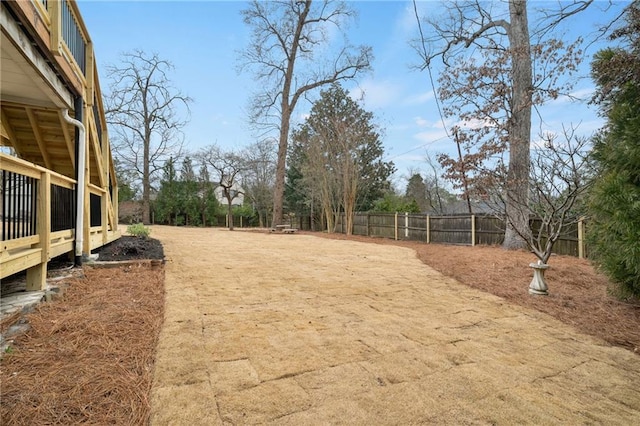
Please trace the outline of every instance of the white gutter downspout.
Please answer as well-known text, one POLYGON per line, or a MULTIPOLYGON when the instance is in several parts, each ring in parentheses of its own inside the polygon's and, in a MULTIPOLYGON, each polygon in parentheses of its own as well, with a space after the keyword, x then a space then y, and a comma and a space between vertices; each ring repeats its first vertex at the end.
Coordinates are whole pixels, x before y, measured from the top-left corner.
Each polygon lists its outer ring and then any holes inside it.
POLYGON ((83 243, 83 221, 84 213, 83 208, 84 204, 85 182, 85 169, 86 153, 85 130, 83 123, 70 117, 68 113, 68 109, 63 109, 62 114, 65 121, 77 127, 79 131, 79 137, 77 163, 77 181, 76 185, 77 193, 76 219, 75 240, 75 250, 76 264, 81 264, 83 243))

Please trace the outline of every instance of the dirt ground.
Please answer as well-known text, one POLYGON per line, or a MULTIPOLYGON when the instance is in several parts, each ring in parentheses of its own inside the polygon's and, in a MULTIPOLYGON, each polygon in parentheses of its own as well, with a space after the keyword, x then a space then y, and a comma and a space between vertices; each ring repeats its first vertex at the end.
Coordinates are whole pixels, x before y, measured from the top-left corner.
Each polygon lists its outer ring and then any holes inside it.
MULTIPOLYGON (((640 341, 639 305, 618 302, 606 295, 606 279, 595 273, 587 261, 564 257, 553 257, 548 275, 551 296, 531 298, 526 291, 531 275, 526 265, 534 259, 527 253, 512 253, 489 247, 455 247, 367 239, 312 235, 288 235, 207 229, 153 227, 152 234, 166 246, 166 298, 162 290, 163 268, 88 269, 85 278, 71 284, 64 300, 45 304, 28 317, 33 329, 19 338, 1 363, 2 400, 0 416, 1 424, 149 424, 235 424, 268 423, 291 424, 345 423, 354 424, 501 424, 524 423, 637 424, 640 420, 640 357, 632 353, 640 341), (436 272, 434 268, 468 285, 464 286, 436 272), (159 342, 158 337, 163 318, 163 296, 166 312, 159 342), (628 350, 611 347, 603 340, 628 350)), ((125 238, 101 251, 100 260, 160 256, 156 239, 142 243, 125 238)))
POLYGON ((578 423, 637 424, 640 420, 640 358, 629 350, 613 347, 543 313, 507 302, 502 298, 463 285, 423 264, 409 248, 306 236, 179 228, 153 227, 153 235, 163 242, 167 256, 165 322, 160 334, 151 399, 151 424, 245 424, 249 423, 310 424, 326 423, 375 424, 537 424, 578 423))
POLYGON ((460 246, 431 244, 335 234, 312 233, 312 235, 335 239, 346 239, 371 243, 395 245, 415 250, 419 259, 427 265, 447 276, 467 285, 503 298, 510 302, 546 313, 563 322, 569 324, 583 332, 604 340, 610 344, 623 347, 640 354, 640 300, 621 301, 610 295, 610 283, 607 277, 595 270, 590 261, 569 256, 552 256, 549 262, 550 266, 545 275, 550 295, 542 297, 530 296, 527 290, 532 277, 532 269, 527 265, 538 260, 532 253, 521 251, 505 251, 499 247, 481 246, 460 246))

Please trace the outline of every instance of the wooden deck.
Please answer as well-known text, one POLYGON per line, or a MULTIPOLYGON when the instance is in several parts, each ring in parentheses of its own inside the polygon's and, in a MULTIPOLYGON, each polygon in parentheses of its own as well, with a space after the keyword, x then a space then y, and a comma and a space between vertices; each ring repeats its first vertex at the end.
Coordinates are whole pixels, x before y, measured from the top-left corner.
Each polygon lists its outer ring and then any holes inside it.
POLYGON ((0 91, 1 137, 0 169, 2 180, 2 195, 0 199, 0 278, 27 270, 29 290, 44 289, 47 262, 52 258, 63 254, 88 256, 92 250, 118 238, 120 234, 118 227, 117 181, 111 151, 92 43, 75 1, 69 0, 23 0, 2 2, 0 11, 1 33, 0 91), (77 235, 76 211, 81 211, 82 235, 77 235), (79 127, 65 118, 65 111, 84 128, 84 138, 79 127))

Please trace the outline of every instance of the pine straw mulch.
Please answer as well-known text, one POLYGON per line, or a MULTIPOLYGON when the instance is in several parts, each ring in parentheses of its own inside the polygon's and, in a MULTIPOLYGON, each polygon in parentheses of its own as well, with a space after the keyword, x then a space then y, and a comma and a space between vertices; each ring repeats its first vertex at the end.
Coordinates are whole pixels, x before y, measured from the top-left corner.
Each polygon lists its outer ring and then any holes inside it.
POLYGON ((309 233, 315 235, 336 239, 348 239, 371 243, 397 245, 414 249, 422 262, 442 273, 468 286, 502 297, 510 302, 546 313, 586 334, 600 338, 612 345, 623 347, 640 355, 640 300, 621 301, 610 295, 611 284, 607 277, 595 270, 590 261, 568 256, 552 256, 549 262, 550 266, 545 275, 549 290, 549 296, 533 296, 528 293, 528 287, 533 275, 532 269, 527 265, 537 260, 534 255, 525 251, 508 251, 493 246, 456 246, 356 236, 346 236, 342 234, 309 233))
MULTIPOLYGON (((26 319, 30 327, 26 333, 15 337, 10 351, 3 356, 0 372, 1 390, 0 423, 10 425, 83 424, 147 424, 150 411, 148 396, 151 388, 155 350, 164 312, 164 267, 147 264, 105 269, 84 268, 84 277, 71 279, 63 297, 53 303, 40 304, 26 319)), ((2 320, 3 331, 16 317, 2 320)))

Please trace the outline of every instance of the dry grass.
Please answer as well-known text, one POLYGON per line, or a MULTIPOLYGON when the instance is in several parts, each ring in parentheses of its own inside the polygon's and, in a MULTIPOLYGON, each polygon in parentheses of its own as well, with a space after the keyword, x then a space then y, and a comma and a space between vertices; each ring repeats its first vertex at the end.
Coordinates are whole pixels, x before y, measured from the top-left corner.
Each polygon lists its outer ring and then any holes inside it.
POLYGON ((535 309, 548 314, 565 323, 573 326, 584 333, 600 338, 613 345, 620 346, 640 354, 640 301, 628 302, 621 301, 610 295, 608 290, 610 283, 607 277, 595 270, 590 261, 568 256, 553 256, 549 262, 551 266, 545 275, 549 288, 549 296, 532 296, 528 294, 528 285, 532 277, 532 270, 528 265, 537 259, 531 253, 523 251, 505 251, 499 247, 481 246, 452 246, 366 237, 313 233, 329 238, 398 245, 414 249, 421 261, 447 276, 451 277, 468 286, 497 295, 513 303, 535 309))

